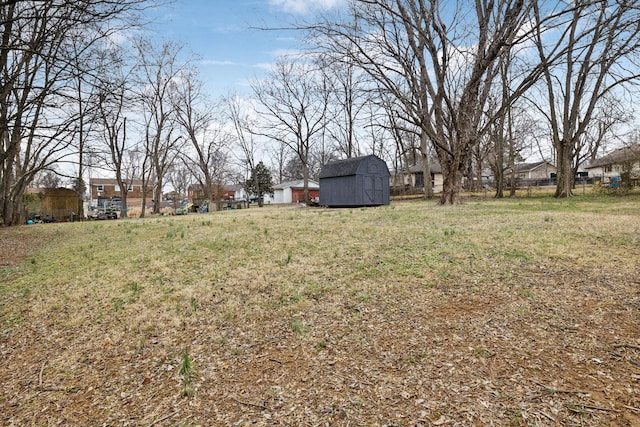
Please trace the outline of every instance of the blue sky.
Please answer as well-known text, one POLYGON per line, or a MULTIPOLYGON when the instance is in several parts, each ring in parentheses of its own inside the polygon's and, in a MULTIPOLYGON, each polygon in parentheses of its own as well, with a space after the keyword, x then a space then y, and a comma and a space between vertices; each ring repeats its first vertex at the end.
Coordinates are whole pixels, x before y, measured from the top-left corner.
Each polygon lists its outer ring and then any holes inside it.
POLYGON ((301 35, 291 31, 265 31, 257 28, 281 28, 296 20, 309 18, 319 11, 325 11, 344 3, 344 0, 177 0, 170 5, 163 7, 159 12, 158 23, 154 26, 160 37, 185 43, 185 48, 199 55, 201 75, 213 97, 223 95, 232 90, 239 93, 249 92, 248 81, 264 74, 268 67, 280 53, 298 50, 300 44, 296 39, 301 35))

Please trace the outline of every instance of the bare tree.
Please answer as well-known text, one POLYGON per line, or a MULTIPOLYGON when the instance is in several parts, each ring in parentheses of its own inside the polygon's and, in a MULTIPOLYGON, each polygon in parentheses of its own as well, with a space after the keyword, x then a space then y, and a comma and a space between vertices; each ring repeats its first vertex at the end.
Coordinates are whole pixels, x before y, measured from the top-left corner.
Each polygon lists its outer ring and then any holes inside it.
MULTIPOLYGON (((255 129, 257 129, 257 120, 250 115, 250 112, 244 104, 239 96, 235 95, 229 95, 226 100, 228 109, 229 119, 232 121, 235 132, 235 139, 241 151, 241 162, 243 167, 247 169, 246 177, 253 178, 253 187, 259 193, 261 192, 259 179, 259 175, 256 171, 257 164, 256 159, 256 152, 255 129)), ((258 203, 259 207, 263 207, 263 198, 258 196, 258 203)))
POLYGON ((183 201, 182 199, 187 196, 189 187, 192 183, 193 179, 193 175, 190 169, 183 164, 179 162, 174 164, 170 171, 169 170, 168 178, 176 193, 181 196, 181 200, 174 200, 174 208, 177 208, 178 203, 183 201))
POLYGON ((528 3, 520 0, 478 1, 473 8, 466 1, 455 4, 414 0, 361 0, 353 2, 352 19, 344 23, 326 22, 315 28, 322 36, 331 39, 333 46, 347 55, 356 47, 353 57, 361 67, 387 91, 395 96, 407 111, 407 116, 423 131, 426 138, 434 147, 443 170, 444 187, 440 204, 459 204, 463 177, 468 168, 471 154, 478 143, 480 118, 490 92, 491 85, 497 73, 499 60, 509 49, 528 15, 528 3))
MULTIPOLYGON (((140 80, 138 84, 141 90, 138 96, 141 102, 144 119, 144 131, 145 159, 143 169, 143 193, 151 181, 153 190, 153 213, 159 213, 165 176, 176 159, 184 139, 177 133, 177 124, 171 91, 176 87, 174 80, 180 76, 183 65, 179 63, 180 46, 171 42, 165 42, 161 46, 157 46, 147 40, 139 39, 135 43, 140 62, 140 80)), ((147 194, 143 194, 143 207, 142 211, 144 215, 147 194)))
POLYGON ((326 118, 329 102, 329 92, 323 84, 322 76, 315 67, 301 61, 288 61, 280 60, 276 64, 268 79, 253 82, 252 87, 255 96, 260 105, 265 124, 259 133, 287 146, 298 158, 303 168, 304 190, 304 201, 309 202, 309 194, 308 185, 310 170, 311 155, 315 139, 320 136, 326 124, 326 118))
POLYGON ((570 15, 563 32, 557 36, 557 41, 550 43, 544 35, 545 25, 541 23, 548 11, 535 4, 536 34, 536 46, 540 63, 552 64, 544 68, 543 85, 532 104, 548 123, 557 161, 557 176, 556 197, 567 197, 571 195, 578 161, 583 157, 589 127, 599 114, 606 111, 605 105, 609 96, 620 96, 627 86, 640 78, 640 65, 636 59, 640 49, 640 8, 636 2, 597 0, 579 0, 567 5, 567 11, 570 15), (551 60, 560 50, 563 61, 559 62, 551 60), (542 97, 548 102, 539 102, 542 97))
POLYGON ((330 52, 324 52, 319 55, 319 60, 324 77, 331 93, 331 103, 329 109, 331 113, 327 115, 327 121, 326 132, 335 143, 336 147, 341 154, 348 158, 359 156, 361 152, 359 141, 359 130, 362 125, 364 110, 371 92, 368 87, 366 76, 354 61, 352 57, 342 57, 337 54, 333 58, 330 52))
POLYGON ((127 84, 130 80, 130 71, 124 63, 119 51, 115 49, 103 50, 101 63, 103 68, 110 67, 109 79, 103 77, 97 96, 97 115, 100 122, 102 139, 106 150, 105 166, 114 172, 120 191, 121 196, 120 217, 126 219, 128 208, 128 190, 134 179, 134 164, 127 161, 131 159, 129 152, 131 148, 127 138, 127 119, 125 115, 126 109, 132 105, 132 94, 127 84))
POLYGON ((181 157, 199 183, 206 198, 212 204, 217 198, 216 189, 220 187, 226 174, 227 158, 227 149, 230 142, 230 137, 223 124, 223 119, 219 105, 212 104, 203 91, 203 84, 198 78, 196 71, 192 69, 185 69, 179 74, 179 78, 175 80, 175 86, 172 97, 177 120, 187 136, 189 149, 183 150, 181 157))
POLYGON ((273 175, 279 184, 285 180, 287 161, 288 163, 288 157, 290 150, 288 146, 282 142, 277 141, 277 144, 269 150, 272 167, 272 177, 273 175))
POLYGON ((142 0, 82 0, 74 1, 45 0, 41 1, 9 1, 0 3, 0 14, 2 46, 0 53, 0 188, 0 212, 4 225, 23 223, 24 215, 22 204, 24 191, 38 171, 47 168, 69 155, 77 129, 76 112, 63 108, 74 93, 71 82, 78 73, 86 73, 85 69, 78 69, 75 59, 93 45, 124 25, 129 25, 129 19, 146 3, 142 0), (74 50, 70 41, 79 34, 83 34, 83 45, 74 50))

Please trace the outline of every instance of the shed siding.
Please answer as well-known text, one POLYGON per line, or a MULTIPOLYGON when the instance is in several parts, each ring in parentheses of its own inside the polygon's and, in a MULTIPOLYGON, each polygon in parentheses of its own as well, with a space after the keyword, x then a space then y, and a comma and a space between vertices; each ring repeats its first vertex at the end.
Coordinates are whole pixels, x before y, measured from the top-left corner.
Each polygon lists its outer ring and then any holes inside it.
POLYGON ((355 177, 336 177, 332 178, 325 178, 321 179, 320 204, 328 206, 348 206, 357 203, 357 195, 355 189, 355 177))
POLYGON ((376 156, 371 155, 364 157, 333 162, 323 166, 320 176, 320 205, 339 207, 374 206, 389 204, 390 197, 389 180, 390 175, 385 162, 376 156))

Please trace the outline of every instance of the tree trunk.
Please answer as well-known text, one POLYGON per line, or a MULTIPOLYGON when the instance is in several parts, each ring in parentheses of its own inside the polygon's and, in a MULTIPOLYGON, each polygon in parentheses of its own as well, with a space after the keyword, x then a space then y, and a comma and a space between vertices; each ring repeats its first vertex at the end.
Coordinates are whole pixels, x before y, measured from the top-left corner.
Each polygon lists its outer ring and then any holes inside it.
POLYGON ((128 203, 127 199, 128 195, 128 184, 127 187, 122 191, 121 204, 120 218, 127 218, 128 216, 128 203))
MULTIPOLYGON (((504 142, 503 133, 500 129, 498 132, 495 150, 496 156, 494 169, 496 190, 495 198, 499 199, 504 197, 504 180, 505 176, 504 159, 504 142)), ((504 124, 502 120, 500 124, 504 124)))
MULTIPOLYGON (((258 207, 262 208, 264 204, 264 192, 262 188, 260 188, 260 184, 258 175, 256 167, 252 166, 251 167, 251 173, 253 177, 254 185, 256 189, 257 193, 257 197, 258 207)), ((247 208, 250 204, 251 203, 247 203, 247 208)))
POLYGON ((160 213, 160 209, 162 198, 162 181, 158 179, 155 186, 153 191, 154 197, 153 212, 154 214, 158 214, 160 213))
POLYGON ((556 149, 557 153, 557 179, 555 197, 558 198, 564 198, 572 196, 573 180, 574 182, 572 162, 573 156, 572 144, 568 141, 560 140, 557 145, 556 149))
POLYGON ((460 191, 462 184, 462 173, 460 170, 459 166, 451 165, 454 167, 443 167, 443 192, 439 200, 439 205, 446 205, 448 204, 453 205, 461 203, 460 191))
POLYGON ((309 174, 308 167, 305 163, 303 170, 304 168, 303 180, 304 184, 303 191, 303 198, 305 203, 309 203, 310 199, 309 194, 309 174))
POLYGON ((427 141, 428 143, 428 137, 425 131, 423 129, 420 136, 420 145, 422 157, 423 171, 424 193, 425 198, 429 199, 433 198, 433 189, 431 175, 431 170, 430 166, 431 160, 428 154, 427 141))
POLYGON ((476 169, 476 171, 475 188, 477 192, 481 192, 483 190, 482 173, 482 163, 480 159, 478 161, 479 163, 476 169))

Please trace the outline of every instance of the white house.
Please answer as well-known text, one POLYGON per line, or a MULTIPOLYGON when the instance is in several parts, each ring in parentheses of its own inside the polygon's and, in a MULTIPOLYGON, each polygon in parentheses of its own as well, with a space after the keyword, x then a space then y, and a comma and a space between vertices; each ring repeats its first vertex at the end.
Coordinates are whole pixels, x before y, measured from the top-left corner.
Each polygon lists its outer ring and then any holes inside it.
MULTIPOLYGON (((282 204, 297 203, 304 200, 304 184, 303 180, 296 180, 294 181, 287 181, 273 186, 274 191, 273 196, 266 194, 264 197, 264 204, 282 204)), ((319 192, 320 190, 319 183, 315 181, 309 180, 308 184, 309 196, 312 199, 319 197, 319 192)))
POLYGON ((541 161, 534 163, 523 163, 516 165, 515 169, 515 173, 517 178, 526 180, 541 179, 551 179, 557 172, 556 166, 551 163, 547 161, 541 161))
POLYGON ((614 151, 609 154, 595 160, 589 165, 584 168, 589 171, 589 175, 597 179, 601 179, 603 183, 609 183, 611 180, 620 179, 622 175, 626 173, 630 179, 637 179, 640 175, 640 144, 633 144, 635 145, 626 146, 614 151))

